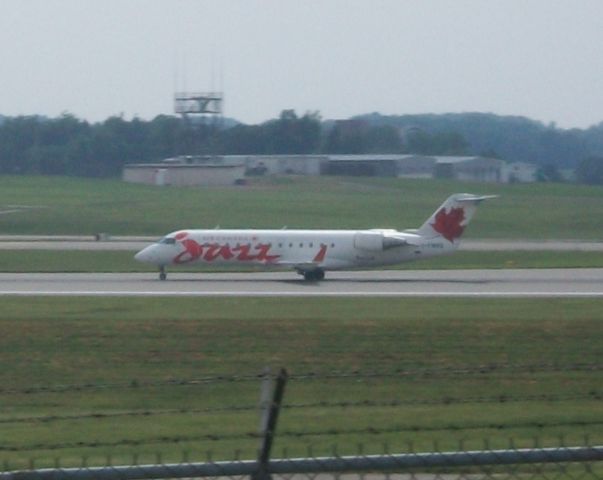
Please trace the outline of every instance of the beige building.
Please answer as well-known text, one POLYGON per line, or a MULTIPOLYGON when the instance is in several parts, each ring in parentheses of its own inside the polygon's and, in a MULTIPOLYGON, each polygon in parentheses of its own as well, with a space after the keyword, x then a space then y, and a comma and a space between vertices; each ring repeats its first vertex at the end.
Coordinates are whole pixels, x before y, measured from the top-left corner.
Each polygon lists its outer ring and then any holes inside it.
POLYGON ((528 183, 535 182, 536 180, 538 168, 536 165, 523 162, 514 162, 506 165, 504 173, 506 183, 528 183))
POLYGON ((504 173, 506 163, 502 160, 480 156, 468 157, 440 156, 435 157, 436 161, 434 177, 439 178, 448 178, 466 181, 501 183, 505 180, 504 173))
POLYGON ((246 164, 249 174, 285 175, 289 174, 313 176, 320 175, 327 157, 322 155, 250 155, 248 156, 225 156, 226 159, 239 159, 246 164))
POLYGON ((398 161, 398 177, 411 178, 433 178, 436 164, 436 159, 430 156, 416 155, 403 155, 398 161))
POLYGON ((245 173, 245 164, 206 163, 188 164, 162 162, 164 163, 125 165, 122 179, 127 182, 163 186, 226 186, 238 184, 244 181, 245 173))
POLYGON ((515 163, 508 164, 498 159, 476 156, 432 156, 395 154, 331 155, 231 155, 206 157, 198 156, 185 156, 167 159, 159 163, 125 165, 123 172, 123 181, 156 185, 193 186, 225 186, 243 183, 246 175, 324 175, 381 176, 413 178, 448 178, 466 181, 499 183, 513 181, 529 182, 534 180, 536 169, 535 165, 515 163))

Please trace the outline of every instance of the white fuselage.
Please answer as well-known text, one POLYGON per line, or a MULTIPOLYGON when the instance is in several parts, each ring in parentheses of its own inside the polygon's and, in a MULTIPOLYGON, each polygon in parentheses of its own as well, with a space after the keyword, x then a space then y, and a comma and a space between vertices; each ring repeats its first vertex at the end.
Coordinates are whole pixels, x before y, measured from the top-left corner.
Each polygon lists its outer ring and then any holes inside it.
POLYGON ((147 247, 136 255, 136 259, 160 266, 194 264, 216 265, 221 264, 278 266, 288 266, 301 269, 315 267, 330 270, 388 265, 453 252, 457 246, 439 236, 428 239, 412 233, 398 232, 391 230, 284 230, 184 230, 171 233, 158 242, 147 247), (385 234, 400 239, 399 245, 384 243, 385 234))
POLYGON ((492 196, 478 196, 470 194, 453 194, 416 230, 400 231, 385 229, 357 230, 221 230, 183 230, 170 233, 158 242, 137 253, 135 259, 156 265, 160 268, 160 279, 166 279, 165 268, 170 265, 195 264, 213 265, 218 264, 277 266, 293 268, 308 280, 322 280, 326 270, 336 270, 360 267, 375 267, 393 264, 450 253, 457 249, 460 238, 473 215, 478 204, 492 196))

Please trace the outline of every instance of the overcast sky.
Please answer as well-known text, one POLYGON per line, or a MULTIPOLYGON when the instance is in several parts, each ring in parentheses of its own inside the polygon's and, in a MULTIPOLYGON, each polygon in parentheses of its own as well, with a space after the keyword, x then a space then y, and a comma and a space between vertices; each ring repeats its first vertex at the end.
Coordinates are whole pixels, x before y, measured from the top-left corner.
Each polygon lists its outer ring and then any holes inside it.
POLYGON ((172 97, 175 88, 203 91, 221 87, 225 93, 225 115, 247 123, 257 123, 277 116, 282 109, 295 108, 298 113, 319 110, 323 118, 343 118, 376 111, 385 114, 430 113, 479 111, 508 115, 521 115, 565 128, 589 126, 603 121, 603 0, 114 0, 0 0, 0 115, 41 114, 55 117, 66 111, 90 121, 101 121, 116 114, 147 119, 173 112, 172 97))

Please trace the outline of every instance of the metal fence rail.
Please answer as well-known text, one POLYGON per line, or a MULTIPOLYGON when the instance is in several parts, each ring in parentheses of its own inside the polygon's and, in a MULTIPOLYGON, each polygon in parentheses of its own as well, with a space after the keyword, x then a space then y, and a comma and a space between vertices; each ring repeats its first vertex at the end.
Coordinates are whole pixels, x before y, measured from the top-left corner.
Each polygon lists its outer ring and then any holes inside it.
MULTIPOLYGON (((359 473, 364 472, 401 473, 422 468, 428 469, 442 467, 493 467, 505 465, 551 464, 581 463, 603 461, 603 445, 589 447, 572 447, 506 450, 413 453, 390 455, 348 456, 337 457, 278 459, 269 461, 262 475, 278 474, 359 473)), ((0 474, 0 480, 129 480, 233 476, 255 476, 263 469, 260 461, 233 461, 227 462, 192 463, 182 464, 122 466, 86 468, 49 469, 7 472, 0 474)))

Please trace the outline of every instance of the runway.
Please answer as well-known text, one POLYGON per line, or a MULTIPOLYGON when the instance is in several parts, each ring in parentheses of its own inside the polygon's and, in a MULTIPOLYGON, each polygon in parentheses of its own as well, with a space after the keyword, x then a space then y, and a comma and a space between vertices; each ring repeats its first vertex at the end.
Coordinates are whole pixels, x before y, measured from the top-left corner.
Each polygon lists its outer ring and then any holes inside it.
POLYGON ((148 273, 22 274, 5 273, 0 275, 0 296, 135 296, 266 297, 274 296, 321 297, 337 296, 370 297, 501 297, 505 298, 538 297, 603 297, 603 269, 505 269, 501 270, 414 270, 380 271, 328 272, 326 280, 319 282, 306 282, 294 272, 224 273, 170 272, 167 281, 159 281, 155 273, 148 273))

